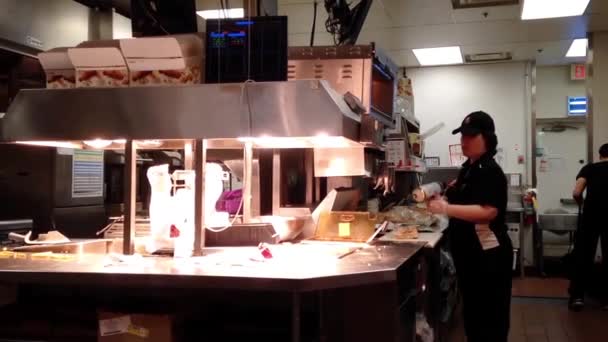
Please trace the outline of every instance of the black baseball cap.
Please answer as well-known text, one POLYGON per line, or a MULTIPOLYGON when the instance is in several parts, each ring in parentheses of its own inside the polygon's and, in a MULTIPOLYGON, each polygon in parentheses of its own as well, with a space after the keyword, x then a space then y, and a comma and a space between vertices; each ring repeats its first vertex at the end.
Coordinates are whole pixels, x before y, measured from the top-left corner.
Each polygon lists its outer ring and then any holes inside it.
POLYGON ((460 133, 464 135, 471 136, 477 135, 483 133, 495 133, 495 127, 494 122, 490 115, 482 111, 476 111, 466 116, 462 123, 460 127, 452 131, 452 134, 456 134, 460 133))

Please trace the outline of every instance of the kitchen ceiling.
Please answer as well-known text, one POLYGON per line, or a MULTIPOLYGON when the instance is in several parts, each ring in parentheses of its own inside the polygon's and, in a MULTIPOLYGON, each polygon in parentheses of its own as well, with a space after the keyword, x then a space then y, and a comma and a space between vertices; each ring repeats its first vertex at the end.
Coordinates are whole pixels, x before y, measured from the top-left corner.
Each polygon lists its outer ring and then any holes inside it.
POLYGON ((131 12, 130 4, 130 0, 75 0, 75 1, 92 8, 106 9, 113 8, 120 14, 127 17, 130 17, 130 10, 131 12))
MULTIPOLYGON (((419 65, 411 49, 450 46, 460 46, 464 55, 477 54, 510 53, 513 60, 536 60, 539 65, 553 65, 584 61, 584 58, 564 58, 573 39, 586 37, 586 32, 608 30, 608 0, 592 0, 584 16, 540 20, 524 21, 520 20, 522 0, 518 5, 508 5, 459 9, 454 9, 452 0, 375 0, 362 30, 358 43, 376 42, 378 46, 388 52, 397 64, 410 67, 419 65)), ((313 13, 313 0, 279 0, 279 14, 289 16, 289 43, 293 46, 309 45, 313 13)), ((319 1, 315 39, 315 45, 333 45, 333 38, 326 33, 324 23, 327 16, 323 7, 323 1, 319 1)), ((479 4, 484 1, 468 1, 479 4)), ((458 0, 459 4, 467 1, 458 0)))

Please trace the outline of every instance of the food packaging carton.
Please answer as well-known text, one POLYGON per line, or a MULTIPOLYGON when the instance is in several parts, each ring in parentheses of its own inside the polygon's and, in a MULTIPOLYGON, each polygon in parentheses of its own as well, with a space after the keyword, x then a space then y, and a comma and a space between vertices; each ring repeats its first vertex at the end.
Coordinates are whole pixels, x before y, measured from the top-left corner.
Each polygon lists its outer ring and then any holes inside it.
POLYGON ((120 47, 130 72, 129 82, 131 86, 179 85, 184 84, 200 84, 202 79, 203 47, 203 41, 201 36, 193 34, 158 37, 137 38, 120 40, 120 47))
POLYGON ((127 87, 129 84, 129 74, 127 66, 123 57, 118 47, 118 42, 108 41, 92 41, 81 43, 78 47, 68 49, 68 55, 76 70, 76 88, 103 87, 127 87))
POLYGON ((98 326, 97 341, 100 342, 169 342, 173 341, 173 323, 171 317, 167 315, 145 314, 128 314, 108 312, 99 312, 98 317, 98 326))
POLYGON ((44 52, 40 53, 37 55, 46 75, 46 87, 49 89, 57 89, 74 88, 76 85, 76 70, 68 55, 68 48, 57 48, 44 52))

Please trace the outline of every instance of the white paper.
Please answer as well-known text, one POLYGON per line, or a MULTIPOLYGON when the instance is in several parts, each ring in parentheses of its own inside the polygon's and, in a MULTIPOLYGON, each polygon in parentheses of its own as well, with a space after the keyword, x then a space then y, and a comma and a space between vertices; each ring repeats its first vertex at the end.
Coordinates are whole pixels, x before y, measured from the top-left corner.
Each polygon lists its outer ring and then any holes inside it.
POLYGON ((477 224, 475 227, 478 238, 481 244, 483 251, 488 250, 500 246, 495 235, 491 230, 488 224, 477 224))
POLYGON ((131 320, 130 316, 126 315, 127 316, 120 316, 115 318, 102 320, 99 321, 99 330, 101 336, 106 336, 129 333, 128 332, 131 324, 131 320))
POLYGON ((517 187, 518 187, 522 184, 520 184, 520 179, 519 174, 511 174, 510 177, 510 186, 517 187))

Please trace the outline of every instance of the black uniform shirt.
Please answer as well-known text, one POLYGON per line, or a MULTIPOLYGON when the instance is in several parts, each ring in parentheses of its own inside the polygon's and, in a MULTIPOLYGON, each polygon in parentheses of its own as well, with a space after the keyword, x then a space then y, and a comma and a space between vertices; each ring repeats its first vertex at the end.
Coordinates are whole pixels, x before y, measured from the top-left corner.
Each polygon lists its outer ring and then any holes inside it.
MULTIPOLYGON (((495 235, 501 247, 510 246, 510 240, 507 234, 507 228, 505 222, 505 218, 507 202, 507 179, 501 168, 490 154, 486 154, 474 163, 467 161, 460 172, 456 183, 445 192, 450 204, 467 205, 482 205, 494 207, 498 210, 496 218, 488 225, 495 235)), ((475 229, 474 223, 451 217, 448 230, 454 254, 466 254, 473 257, 478 256, 483 250, 475 229)))
POLYGON ((606 198, 606 194, 608 194, 608 161, 600 161, 602 162, 588 164, 582 168, 576 178, 584 178, 586 181, 586 196, 584 204, 586 210, 590 209, 593 210, 595 209, 604 210, 608 209, 608 201, 606 198))

